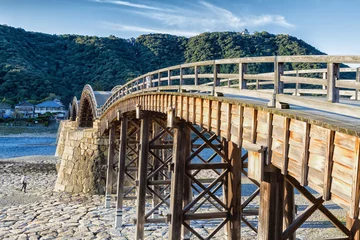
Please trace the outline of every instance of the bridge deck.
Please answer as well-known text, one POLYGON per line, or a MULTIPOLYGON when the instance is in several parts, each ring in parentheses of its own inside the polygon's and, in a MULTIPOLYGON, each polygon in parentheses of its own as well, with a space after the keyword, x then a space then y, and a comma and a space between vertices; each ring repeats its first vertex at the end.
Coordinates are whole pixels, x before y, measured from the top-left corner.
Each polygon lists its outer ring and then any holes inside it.
MULTIPOLYGON (((286 113, 288 115, 296 116, 297 118, 301 118, 308 119, 313 121, 317 121, 317 125, 329 125, 334 130, 350 134, 356 136, 360 136, 360 118, 344 115, 327 111, 324 111, 314 108, 300 106, 293 104, 289 104, 290 109, 281 109, 283 110, 276 109, 275 111, 286 113)), ((257 105, 262 107, 267 108, 268 100, 266 99, 248 97, 234 94, 225 94, 223 98, 232 99, 240 101, 246 103, 250 105, 257 105)), ((360 107, 360 101, 356 101, 348 99, 341 98, 340 103, 350 106, 355 106, 360 107)), ((319 97, 305 97, 310 101, 313 99, 319 100, 319 97)), ((326 103, 327 102, 325 98, 322 98, 323 102, 326 103)))

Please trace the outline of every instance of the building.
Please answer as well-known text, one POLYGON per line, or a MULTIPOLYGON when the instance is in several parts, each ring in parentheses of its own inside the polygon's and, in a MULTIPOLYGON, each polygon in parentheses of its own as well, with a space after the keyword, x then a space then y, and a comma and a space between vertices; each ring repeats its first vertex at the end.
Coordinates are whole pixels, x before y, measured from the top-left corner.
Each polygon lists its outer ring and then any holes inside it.
POLYGON ((12 109, 10 104, 4 103, 0 103, 0 118, 1 118, 11 117, 13 112, 13 109, 12 109))
POLYGON ((57 99, 56 99, 52 101, 47 101, 40 103, 35 106, 35 114, 44 114, 48 112, 53 114, 56 113, 58 118, 64 118, 67 112, 67 111, 62 103, 57 99))
POLYGON ((19 114, 23 117, 33 117, 34 115, 34 110, 35 106, 33 104, 26 102, 28 101, 24 101, 22 102, 21 102, 15 106, 15 112, 19 114))

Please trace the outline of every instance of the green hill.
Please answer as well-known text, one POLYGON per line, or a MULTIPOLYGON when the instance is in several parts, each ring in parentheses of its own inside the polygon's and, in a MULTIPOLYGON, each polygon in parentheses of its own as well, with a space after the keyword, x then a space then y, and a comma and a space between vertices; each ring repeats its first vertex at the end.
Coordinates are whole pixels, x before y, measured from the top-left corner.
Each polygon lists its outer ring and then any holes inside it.
MULTIPOLYGON (((114 85, 122 84, 131 79, 146 72, 186 62, 192 62, 205 60, 251 56, 257 56, 319 54, 325 54, 305 42, 289 35, 276 35, 265 32, 259 32, 244 35, 237 32, 221 32, 205 33, 189 38, 180 37, 166 34, 156 34, 142 35, 135 39, 123 39, 112 36, 106 37, 71 35, 52 35, 25 31, 23 29, 0 25, 0 101, 8 101, 15 103, 24 100, 40 100, 46 98, 51 92, 61 97, 62 101, 67 104, 74 95, 80 96, 83 86, 87 83, 91 84, 95 90, 110 90, 114 85)), ((253 72, 258 71, 264 72, 273 70, 271 64, 267 66, 253 65, 249 70, 253 72)), ((305 66, 286 65, 287 70, 305 66)), ((319 67, 313 65, 309 67, 319 67)))

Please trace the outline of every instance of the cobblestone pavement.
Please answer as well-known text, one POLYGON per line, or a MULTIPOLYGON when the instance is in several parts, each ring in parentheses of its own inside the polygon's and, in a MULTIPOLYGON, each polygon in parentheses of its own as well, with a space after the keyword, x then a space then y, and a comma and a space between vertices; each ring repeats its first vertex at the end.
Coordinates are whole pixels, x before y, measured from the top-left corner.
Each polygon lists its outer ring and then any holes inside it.
MULTIPOLYGON (((52 192, 56 176, 55 166, 56 158, 47 156, 48 157, 28 157, 16 159, 0 160, 0 239, 134 239, 136 229, 132 223, 136 216, 135 201, 127 199, 124 203, 124 219, 125 225, 120 229, 114 229, 115 207, 114 198, 110 209, 104 209, 104 196, 60 193, 52 192), (20 181, 21 175, 25 170, 30 178, 28 193, 20 192, 20 181)), ((297 231, 297 239, 319 239, 342 236, 320 213, 316 213, 297 231)), ((167 224, 150 224, 145 226, 145 239, 167 239, 168 233, 167 224)), ((214 229, 219 222, 209 223, 205 221, 197 221, 194 226, 199 233, 206 235, 214 229)), ((345 212, 334 204, 329 203, 327 207, 342 220, 345 220, 345 212)), ((242 233, 244 239, 256 239, 255 233, 243 224, 242 233)), ((298 193, 296 199, 299 214, 305 210, 307 203, 298 193)), ((243 189, 245 195, 249 195, 255 186, 245 183, 243 189)), ((227 239, 222 230, 212 239, 227 239)), ((259 200, 257 197, 251 207, 256 209, 259 200)), ((249 218, 252 223, 257 224, 257 217, 249 218)), ((207 205, 201 211, 209 211, 211 206, 207 205)))

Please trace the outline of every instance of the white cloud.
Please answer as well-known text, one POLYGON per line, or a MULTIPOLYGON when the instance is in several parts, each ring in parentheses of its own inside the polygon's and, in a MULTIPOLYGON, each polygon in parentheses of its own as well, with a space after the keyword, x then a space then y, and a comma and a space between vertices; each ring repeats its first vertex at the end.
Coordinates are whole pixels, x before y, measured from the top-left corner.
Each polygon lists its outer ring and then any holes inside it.
POLYGON ((252 15, 236 14, 224 8, 212 4, 203 0, 193 4, 189 4, 186 8, 181 8, 169 5, 163 5, 163 8, 147 5, 132 3, 124 1, 110 0, 93 0, 99 2, 104 2, 127 6, 135 8, 128 11, 135 15, 150 19, 156 21, 148 23, 159 27, 153 28, 146 28, 142 26, 122 25, 112 23, 111 28, 114 28, 119 31, 129 31, 147 33, 166 33, 185 36, 187 37, 196 35, 201 32, 222 31, 242 31, 246 28, 254 28, 269 25, 280 26, 286 28, 291 28, 295 26, 288 22, 284 16, 278 15, 263 14, 261 15, 252 15))
POLYGON ((256 27, 268 25, 276 25, 288 28, 295 27, 286 20, 284 16, 278 15, 259 15, 261 16, 250 15, 238 16, 228 10, 219 7, 204 1, 200 1, 196 9, 192 10, 178 9, 175 14, 165 12, 145 11, 132 11, 133 13, 159 21, 162 24, 169 27, 192 29, 198 32, 211 31, 241 31, 247 27, 256 27))
POLYGON ((118 24, 106 22, 104 22, 102 23, 104 27, 112 30, 121 31, 133 32, 148 33, 165 33, 175 35, 188 37, 198 35, 199 33, 200 32, 195 32, 179 30, 169 29, 157 29, 135 26, 118 24))
POLYGON ((109 3, 117 5, 127 6, 130 7, 142 9, 153 10, 163 11, 164 9, 152 6, 142 4, 138 4, 125 1, 115 0, 94 0, 95 2, 104 3, 109 3))

